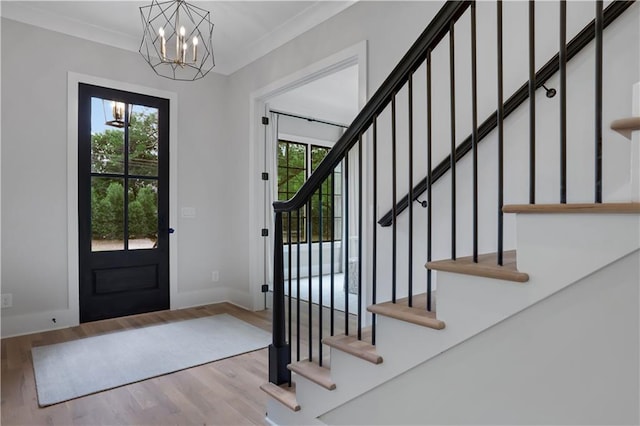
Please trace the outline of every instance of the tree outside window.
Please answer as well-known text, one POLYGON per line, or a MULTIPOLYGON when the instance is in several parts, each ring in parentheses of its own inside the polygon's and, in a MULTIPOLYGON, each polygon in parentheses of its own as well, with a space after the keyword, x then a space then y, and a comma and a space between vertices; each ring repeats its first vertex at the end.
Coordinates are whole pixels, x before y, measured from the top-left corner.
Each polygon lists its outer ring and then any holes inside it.
MULTIPOLYGON (((129 150, 127 157, 125 157, 125 129, 106 127, 92 130, 91 142, 91 225, 93 250, 103 250, 99 243, 106 241, 124 241, 125 193, 128 199, 128 236, 130 240, 147 238, 153 241, 157 240, 158 224, 157 212, 158 198, 157 194, 158 156, 158 114, 157 109, 130 104, 129 126, 128 130, 129 150), (128 160, 128 187, 125 191, 125 158, 128 160)), ((100 99, 94 98, 96 105, 100 105, 100 99)), ((91 113, 100 114, 99 110, 91 113)))
MULTIPOLYGON (((329 152, 330 148, 316 145, 311 145, 295 142, 280 140, 278 144, 278 200, 287 200, 293 197, 308 178, 307 170, 313 172, 329 152)), ((311 226, 312 242, 320 242, 320 211, 322 211, 322 241, 331 241, 332 237, 331 215, 333 210, 334 219, 333 234, 334 240, 341 240, 342 222, 341 213, 341 192, 342 182, 341 165, 338 165, 334 171, 322 184, 322 210, 319 205, 320 190, 312 197, 311 216, 311 226), (334 185, 332 198, 332 185, 334 185)), ((307 231, 306 214, 306 207, 291 213, 291 243, 307 242, 306 235, 307 231), (298 234, 298 214, 300 219, 300 229, 298 234)), ((289 220, 287 215, 283 217, 283 242, 288 243, 289 220)))

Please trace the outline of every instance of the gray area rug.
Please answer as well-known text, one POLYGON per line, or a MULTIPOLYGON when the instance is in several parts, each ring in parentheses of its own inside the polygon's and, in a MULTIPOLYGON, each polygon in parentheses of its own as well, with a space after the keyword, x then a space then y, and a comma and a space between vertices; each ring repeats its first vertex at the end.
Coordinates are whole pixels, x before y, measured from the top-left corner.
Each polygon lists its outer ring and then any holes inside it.
POLYGON ((32 348, 32 354, 39 405, 46 406, 161 375, 263 348, 270 343, 271 337, 269 333, 226 314, 182 321, 117 332, 46 346, 32 348))

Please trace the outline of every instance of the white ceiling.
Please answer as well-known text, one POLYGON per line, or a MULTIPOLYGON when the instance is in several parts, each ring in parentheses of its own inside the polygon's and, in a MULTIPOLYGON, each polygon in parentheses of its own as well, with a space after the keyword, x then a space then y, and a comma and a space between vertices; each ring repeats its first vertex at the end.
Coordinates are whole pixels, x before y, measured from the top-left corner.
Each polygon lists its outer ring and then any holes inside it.
MULTIPOLYGON (((193 0, 192 3, 211 12, 212 21, 214 25, 213 40, 216 65, 212 72, 228 75, 239 69, 352 5, 354 1, 204 1, 193 0)), ((0 14, 7 18, 101 43, 137 52, 142 38, 142 28, 139 7, 149 5, 152 0, 140 1, 4 1, 0 1, 0 14)))
POLYGON ((350 125, 358 112, 358 66, 354 65, 311 82, 269 100, 269 107, 280 112, 288 112, 297 115, 319 119, 336 123, 350 125))

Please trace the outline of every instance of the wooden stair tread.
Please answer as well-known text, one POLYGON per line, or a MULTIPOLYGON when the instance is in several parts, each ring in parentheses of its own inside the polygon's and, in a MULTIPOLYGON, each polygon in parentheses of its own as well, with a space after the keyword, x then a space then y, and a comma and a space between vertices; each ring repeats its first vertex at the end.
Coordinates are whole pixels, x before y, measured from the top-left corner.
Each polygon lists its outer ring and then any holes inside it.
MULTIPOLYGON (((427 293, 422 293, 420 294, 414 294, 412 298, 412 307, 422 309, 426 309, 427 305, 427 293)), ((435 291, 432 291, 432 308, 429 314, 436 318, 435 299, 435 291)), ((403 305, 408 305, 408 297, 397 299, 396 303, 405 304, 403 305)))
POLYGON ((284 405, 290 409, 295 412, 300 410, 301 408, 296 399, 295 388, 295 383, 290 387, 287 383, 279 386, 269 382, 260 386, 260 389, 267 393, 270 396, 280 402, 284 405))
POLYGON ((616 131, 621 134, 628 139, 632 139, 632 132, 635 131, 640 130, 640 116, 636 117, 629 117, 616 120, 613 121, 610 126, 612 130, 616 131))
POLYGON ((425 266, 429 269, 463 274, 504 280, 518 282, 527 282, 529 278, 528 274, 518 271, 516 261, 516 250, 512 250, 503 252, 503 266, 497 265, 497 253, 491 253, 479 255, 477 263, 473 262, 473 256, 458 258, 455 260, 444 260, 428 262, 425 266))
POLYGON ((503 206, 503 213, 582 213, 586 214, 590 213, 595 214, 636 214, 640 213, 640 203, 636 202, 627 202, 625 203, 584 203, 562 204, 535 204, 507 205, 503 206))
POLYGON ((328 390, 333 390, 337 387, 331 378, 330 369, 305 359, 298 362, 289 364, 287 368, 291 371, 302 376, 323 387, 328 390))
POLYGON ((372 331, 370 327, 362 329, 362 340, 358 340, 357 336, 353 335, 344 335, 344 334, 325 337, 321 342, 326 345, 362 359, 374 364, 380 364, 383 362, 383 358, 377 354, 375 346, 370 343, 372 331))
POLYGON ((400 299, 396 300, 396 303, 390 302, 381 303, 369 306, 367 310, 375 314, 389 317, 422 326, 435 329, 440 330, 445 328, 445 323, 437 318, 435 312, 427 311, 424 307, 419 304, 415 303, 416 298, 424 297, 426 305, 426 296, 419 295, 414 297, 414 302, 412 307, 408 307, 408 298, 400 299))

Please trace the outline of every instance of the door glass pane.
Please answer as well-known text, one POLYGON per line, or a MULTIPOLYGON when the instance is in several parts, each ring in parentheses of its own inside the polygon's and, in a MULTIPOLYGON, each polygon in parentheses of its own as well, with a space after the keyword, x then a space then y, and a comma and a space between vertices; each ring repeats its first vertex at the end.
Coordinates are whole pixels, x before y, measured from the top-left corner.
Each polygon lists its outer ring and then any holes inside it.
POLYGON ((158 208, 157 193, 158 191, 157 180, 151 179, 131 179, 129 182, 128 197, 128 216, 129 250, 144 249, 152 249, 157 247, 158 227, 158 208))
POLYGON ((129 133, 129 174, 143 176, 158 176, 158 109, 137 105, 132 105, 131 109, 129 133))
POLYGON ((111 100, 92 97, 91 100, 91 173, 113 173, 120 174, 124 173, 124 104, 111 100))
POLYGON ((91 213, 92 251, 124 250, 124 179, 97 177, 91 177, 91 213))

